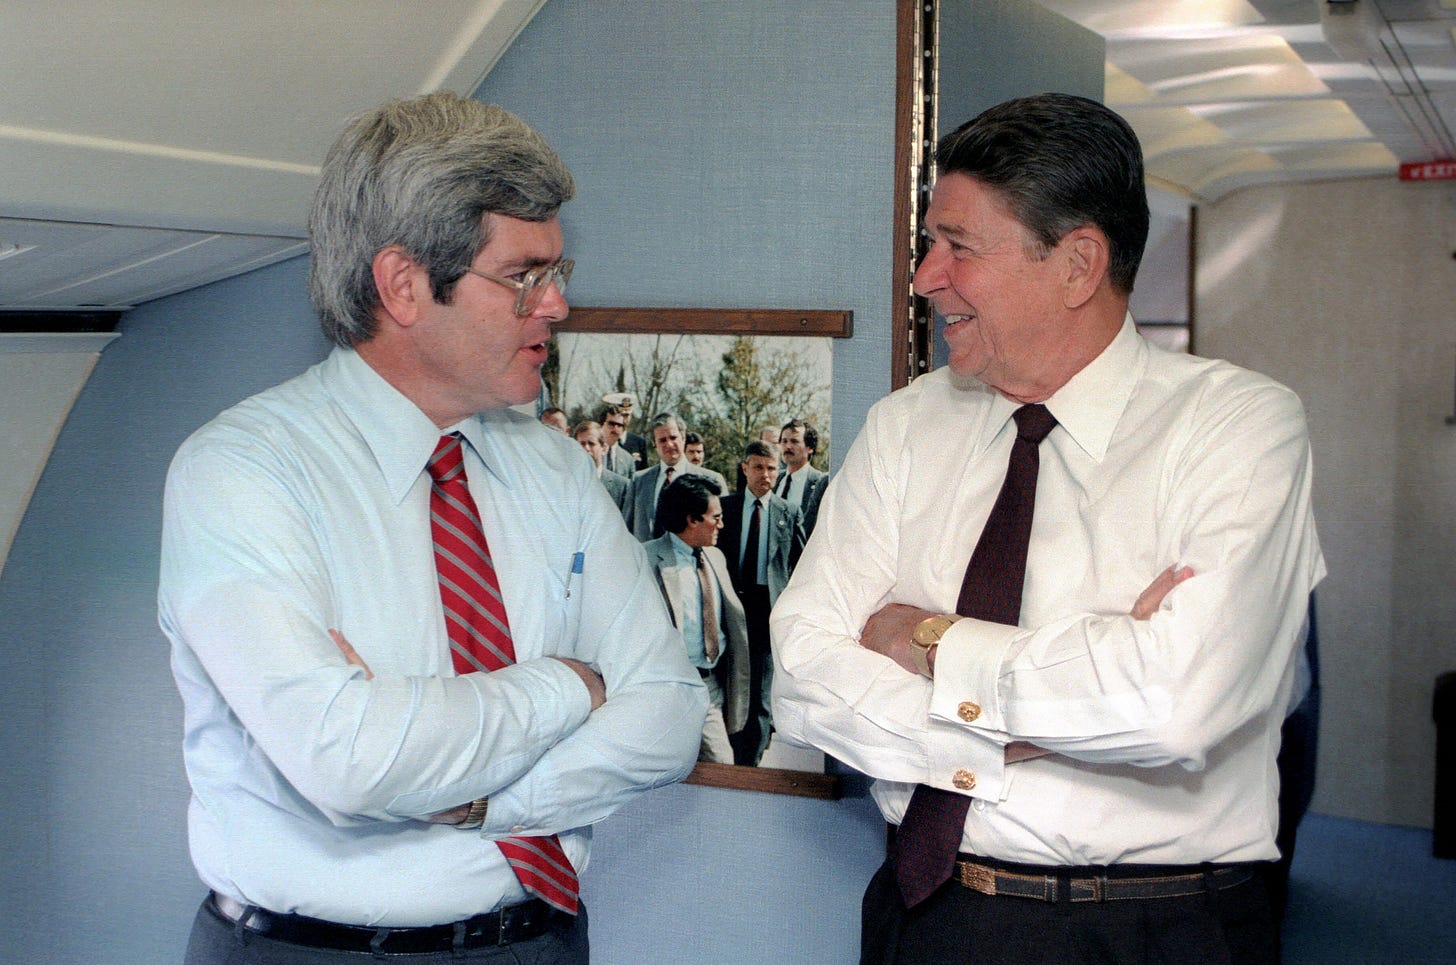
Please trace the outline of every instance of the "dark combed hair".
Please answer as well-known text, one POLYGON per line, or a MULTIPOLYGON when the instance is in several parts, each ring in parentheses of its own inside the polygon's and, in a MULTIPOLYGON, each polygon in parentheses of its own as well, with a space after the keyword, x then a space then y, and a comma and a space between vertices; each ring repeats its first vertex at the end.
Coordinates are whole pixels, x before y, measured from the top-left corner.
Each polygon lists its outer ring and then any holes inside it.
POLYGON ((792 429, 801 430, 804 437, 804 443, 809 449, 817 452, 819 440, 817 430, 810 424, 801 419, 795 418, 783 425, 780 431, 781 436, 783 431, 792 429))
POLYGON ((1070 94, 1048 93, 1008 101, 987 110, 940 140, 935 157, 940 176, 959 172, 997 190, 1017 220, 1035 236, 1044 256, 1069 232, 1085 225, 1095 225, 1109 239, 1109 279, 1114 289, 1125 296, 1132 292, 1150 226, 1141 147, 1133 130, 1122 117, 1095 101, 1070 94))
POLYGON ((721 495, 720 488, 712 478, 694 473, 681 475, 663 488, 659 496, 655 520, 664 532, 678 534, 686 528, 691 519, 700 519, 708 513, 709 497, 721 495))
POLYGON ((780 453, 778 445, 765 442, 759 439, 753 439, 746 445, 744 455, 744 462, 755 456, 770 458, 777 462, 780 458, 780 453))

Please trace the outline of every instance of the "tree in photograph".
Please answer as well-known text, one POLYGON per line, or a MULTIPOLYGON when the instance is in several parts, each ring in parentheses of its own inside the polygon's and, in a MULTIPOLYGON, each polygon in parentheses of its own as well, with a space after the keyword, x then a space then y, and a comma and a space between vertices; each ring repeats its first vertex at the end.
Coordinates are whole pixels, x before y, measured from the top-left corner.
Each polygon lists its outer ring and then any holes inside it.
MULTIPOLYGON (((703 436, 708 455, 706 464, 733 480, 745 446, 764 424, 779 425, 791 418, 804 418, 818 425, 827 425, 827 400, 821 374, 810 369, 797 354, 754 336, 735 336, 721 357, 722 364, 711 381, 700 372, 687 381, 676 406, 692 429, 703 436)), ((827 465, 828 433, 821 431, 820 446, 813 462, 827 465)))

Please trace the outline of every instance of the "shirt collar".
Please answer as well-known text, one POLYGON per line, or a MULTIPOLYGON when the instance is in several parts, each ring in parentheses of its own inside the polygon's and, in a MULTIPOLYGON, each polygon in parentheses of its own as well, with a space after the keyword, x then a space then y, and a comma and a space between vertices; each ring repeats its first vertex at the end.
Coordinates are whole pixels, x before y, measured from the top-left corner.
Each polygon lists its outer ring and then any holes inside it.
POLYGON ((387 490, 396 503, 401 502, 424 470, 442 434, 458 431, 474 450, 492 476, 508 487, 512 483, 503 458, 492 458, 496 445, 481 415, 472 416, 442 431, 409 399, 392 386, 354 350, 336 347, 322 366, 322 377, 326 386, 368 446, 384 479, 387 490))
POLYGON ((669 543, 673 550, 675 556, 680 560, 692 560, 694 557, 694 549, 687 544, 676 534, 672 533, 668 533, 669 543))
MULTIPOLYGON (((1148 351, 1146 343, 1138 336, 1132 317, 1129 312, 1116 336, 1099 355, 1046 400, 1044 404, 1073 441, 1093 459, 1099 461, 1104 457, 1115 429, 1130 399, 1134 386, 1147 363, 1148 351)), ((996 439, 1022 404, 1010 399, 976 379, 951 373, 948 377, 951 385, 960 391, 988 393, 991 398, 977 455, 996 439)))
POLYGON ((1105 349, 1046 401, 1048 409, 1077 445, 1094 460, 1100 461, 1105 455, 1114 432, 1128 404, 1135 386, 1148 362, 1148 346, 1138 335, 1130 312, 1125 317, 1121 329, 1105 349))

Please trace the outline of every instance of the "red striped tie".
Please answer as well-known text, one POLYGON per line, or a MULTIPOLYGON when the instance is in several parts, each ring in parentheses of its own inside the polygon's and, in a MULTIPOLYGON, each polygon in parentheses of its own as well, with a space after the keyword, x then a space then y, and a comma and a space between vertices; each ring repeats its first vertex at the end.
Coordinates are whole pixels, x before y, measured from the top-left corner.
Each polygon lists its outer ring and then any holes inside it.
MULTIPOLYGON (((454 667, 457 673, 489 672, 515 663, 515 655, 502 595, 475 504, 467 488, 460 435, 443 435, 427 467, 434 483, 431 492, 431 526, 438 580, 454 667)), ((556 835, 506 838, 496 842, 526 891, 571 914, 578 913, 579 893, 577 876, 556 835)))

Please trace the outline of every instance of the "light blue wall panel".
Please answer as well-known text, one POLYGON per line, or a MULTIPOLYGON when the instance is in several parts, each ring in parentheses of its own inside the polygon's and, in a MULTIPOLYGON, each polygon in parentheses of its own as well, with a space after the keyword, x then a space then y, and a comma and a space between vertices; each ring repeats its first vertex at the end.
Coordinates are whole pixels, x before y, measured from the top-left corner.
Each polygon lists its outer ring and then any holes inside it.
POLYGON ((168 647, 155 619, 162 485, 171 454, 187 435, 221 409, 308 366, 326 351, 304 291, 307 263, 295 260, 147 305, 126 315, 121 336, 108 347, 73 409, 20 527, 0 584, 0 721, 0 762, 5 845, 0 850, 0 959, 37 965, 166 963, 179 960, 202 889, 187 855, 185 815, 188 792, 181 759, 181 707, 168 666, 168 647))
POLYGON ((1101 36, 1029 0, 941 0, 939 105, 940 135, 946 135, 987 108, 1011 98, 1053 91, 1075 94, 1102 101, 1105 82, 1105 42, 1101 36))
POLYGON ((832 423, 841 457, 871 403, 888 392, 894 81, 894 3, 859 0, 816 3, 551 0, 479 89, 479 96, 513 110, 540 129, 564 158, 579 182, 580 194, 563 212, 568 250, 578 261, 570 295, 579 305, 853 309, 856 338, 837 345, 832 423))

